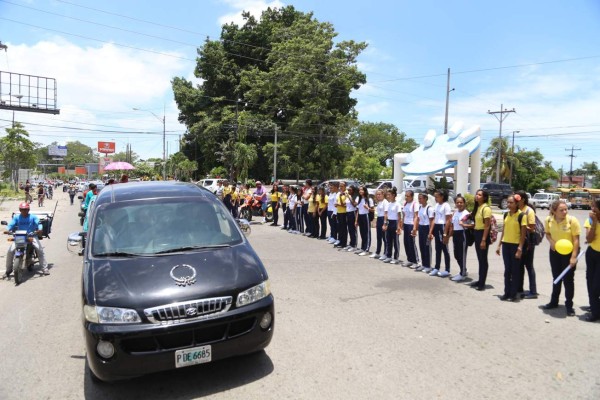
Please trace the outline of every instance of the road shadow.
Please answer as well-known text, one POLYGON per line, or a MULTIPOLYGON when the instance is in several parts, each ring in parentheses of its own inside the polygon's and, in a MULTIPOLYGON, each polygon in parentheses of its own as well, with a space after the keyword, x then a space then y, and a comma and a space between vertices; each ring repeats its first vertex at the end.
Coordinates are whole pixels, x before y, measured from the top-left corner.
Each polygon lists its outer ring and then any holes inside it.
POLYGON ((545 314, 551 317, 559 319, 563 319, 567 318, 566 309, 564 306, 558 306, 557 308, 549 309, 545 309, 543 304, 537 307, 545 314))
POLYGON ((123 399, 142 399, 146 400, 159 399, 192 399, 207 396, 226 391, 260 380, 273 372, 274 366, 268 354, 264 350, 257 353, 241 356, 206 364, 152 374, 130 380, 110 383, 97 383, 92 380, 86 362, 84 378, 84 394, 86 400, 123 399))

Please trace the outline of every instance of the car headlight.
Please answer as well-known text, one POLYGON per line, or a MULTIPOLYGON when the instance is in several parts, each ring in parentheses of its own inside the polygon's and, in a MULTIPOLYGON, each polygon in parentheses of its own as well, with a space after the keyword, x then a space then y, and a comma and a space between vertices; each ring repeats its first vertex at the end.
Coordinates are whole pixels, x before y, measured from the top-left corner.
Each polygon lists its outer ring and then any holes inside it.
POLYGON ((85 319, 89 322, 111 324, 119 324, 140 323, 141 319, 136 311, 131 309, 84 305, 84 313, 85 319))
POLYGON ((253 303, 262 299, 266 297, 271 293, 270 289, 270 285, 268 279, 260 284, 244 291, 238 294, 236 303, 236 307, 241 307, 253 303))

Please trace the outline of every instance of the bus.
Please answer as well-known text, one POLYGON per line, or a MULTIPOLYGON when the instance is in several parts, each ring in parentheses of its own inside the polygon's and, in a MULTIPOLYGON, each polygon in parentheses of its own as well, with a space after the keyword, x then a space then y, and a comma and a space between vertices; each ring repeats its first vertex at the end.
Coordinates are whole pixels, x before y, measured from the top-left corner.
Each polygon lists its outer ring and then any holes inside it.
POLYGON ((600 197, 600 189, 580 188, 559 188, 558 190, 561 198, 566 199, 571 203, 571 207, 574 208, 585 209, 590 210, 592 204, 595 199, 600 197))

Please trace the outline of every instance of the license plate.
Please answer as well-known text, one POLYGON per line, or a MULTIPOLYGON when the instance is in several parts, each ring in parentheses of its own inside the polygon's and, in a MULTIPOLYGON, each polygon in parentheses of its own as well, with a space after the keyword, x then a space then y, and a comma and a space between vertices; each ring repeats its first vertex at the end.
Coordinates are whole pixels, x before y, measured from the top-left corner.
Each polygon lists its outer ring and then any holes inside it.
POLYGON ((205 345, 207 346, 202 346, 188 349, 180 350, 175 351, 175 364, 176 368, 184 367, 197 364, 206 363, 211 362, 212 350, 210 345, 205 345))

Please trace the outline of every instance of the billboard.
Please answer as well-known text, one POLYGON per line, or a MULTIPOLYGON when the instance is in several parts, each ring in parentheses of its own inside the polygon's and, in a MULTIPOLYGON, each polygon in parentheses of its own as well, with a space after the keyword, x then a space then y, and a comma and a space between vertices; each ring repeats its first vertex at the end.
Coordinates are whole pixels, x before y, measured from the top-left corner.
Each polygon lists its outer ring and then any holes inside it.
POLYGON ((98 152, 108 154, 115 153, 115 142, 103 142, 99 141, 98 144, 98 152))
POLYGON ((67 147, 65 146, 53 145, 49 145, 48 148, 48 154, 49 156, 60 157, 66 157, 67 155, 67 147))

